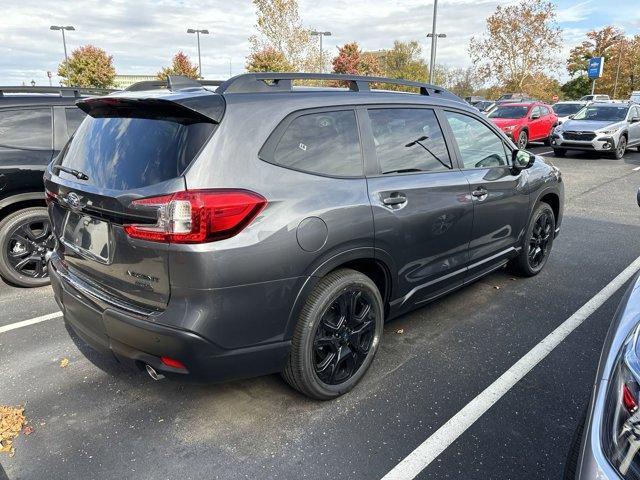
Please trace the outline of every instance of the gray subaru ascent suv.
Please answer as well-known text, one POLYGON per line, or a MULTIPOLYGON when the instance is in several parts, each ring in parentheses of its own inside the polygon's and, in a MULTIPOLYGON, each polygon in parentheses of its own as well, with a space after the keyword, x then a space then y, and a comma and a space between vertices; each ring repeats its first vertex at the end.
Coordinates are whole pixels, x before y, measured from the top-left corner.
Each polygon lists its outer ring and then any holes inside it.
POLYGON ((475 109, 440 87, 407 81, 343 75, 259 73, 238 75, 212 90, 180 77, 169 78, 168 89, 121 92, 76 103, 88 116, 45 174, 46 195, 57 245, 48 262, 53 288, 68 327, 93 348, 145 370, 155 379, 166 377, 211 381, 281 372, 288 383, 311 398, 330 399, 348 391, 364 376, 380 344, 384 322, 473 281, 508 263, 526 277, 539 273, 547 261, 562 218, 564 190, 560 172, 541 158, 519 149, 475 109), (400 85, 417 93, 370 90, 370 83, 400 85), (323 82, 343 87, 313 87, 310 82, 323 82), (307 86, 292 85, 302 79, 307 86))

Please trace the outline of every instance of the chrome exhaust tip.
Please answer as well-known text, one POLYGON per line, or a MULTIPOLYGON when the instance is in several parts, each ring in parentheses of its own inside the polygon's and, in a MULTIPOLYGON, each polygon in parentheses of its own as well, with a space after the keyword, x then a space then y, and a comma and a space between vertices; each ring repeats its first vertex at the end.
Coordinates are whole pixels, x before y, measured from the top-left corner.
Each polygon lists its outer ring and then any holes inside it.
POLYGON ((145 366, 146 370, 149 375, 153 380, 158 381, 164 379, 165 377, 164 375, 157 372, 151 365, 147 364, 145 366))

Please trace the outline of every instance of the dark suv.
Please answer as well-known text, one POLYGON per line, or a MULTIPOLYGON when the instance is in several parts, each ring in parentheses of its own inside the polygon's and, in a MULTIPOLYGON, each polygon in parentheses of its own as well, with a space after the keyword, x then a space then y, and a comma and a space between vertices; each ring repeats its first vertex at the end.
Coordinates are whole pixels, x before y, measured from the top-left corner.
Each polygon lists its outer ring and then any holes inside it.
POLYGON ((83 119, 86 114, 75 106, 76 101, 88 93, 96 94, 100 91, 73 88, 27 87, 0 87, 0 276, 10 283, 25 287, 39 286, 49 283, 45 258, 46 250, 53 247, 44 196, 43 174, 46 166, 65 144, 83 119))
POLYGON ((226 81, 214 91, 171 77, 169 90, 126 92, 77 102, 89 115, 45 175, 49 211, 58 245, 50 260, 51 283, 67 325, 90 346, 147 370, 151 376, 219 380, 280 372, 294 388, 317 399, 333 398, 351 389, 363 376, 378 349, 384 322, 471 282, 508 263, 523 275, 535 275, 544 267, 563 216, 563 186, 559 170, 517 147, 472 107, 440 87, 398 80, 352 76, 311 74, 244 74, 226 81), (371 82, 415 88, 419 94, 369 90, 371 82), (349 86, 345 88, 318 88, 307 83, 320 80, 349 86), (301 78, 308 86, 291 86, 301 78))

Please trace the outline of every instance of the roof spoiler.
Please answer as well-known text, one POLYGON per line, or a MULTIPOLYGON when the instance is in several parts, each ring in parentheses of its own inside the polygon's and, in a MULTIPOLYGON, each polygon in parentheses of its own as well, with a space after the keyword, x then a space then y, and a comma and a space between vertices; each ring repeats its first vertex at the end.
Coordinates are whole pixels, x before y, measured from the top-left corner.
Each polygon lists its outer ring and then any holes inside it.
POLYGON ((163 119, 185 124, 198 123, 220 123, 225 112, 225 102, 221 95, 211 94, 173 100, 158 98, 128 98, 115 96, 86 98, 76 102, 77 106, 89 115, 95 118, 132 118, 163 119))

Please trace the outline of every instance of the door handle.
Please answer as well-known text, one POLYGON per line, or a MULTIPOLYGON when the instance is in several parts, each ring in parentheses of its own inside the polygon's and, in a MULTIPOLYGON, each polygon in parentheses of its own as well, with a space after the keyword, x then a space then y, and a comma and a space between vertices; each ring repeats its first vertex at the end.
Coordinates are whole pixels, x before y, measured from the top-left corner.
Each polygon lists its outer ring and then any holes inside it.
POLYGON ((480 200, 484 200, 488 194, 488 192, 486 188, 482 187, 478 187, 477 189, 472 192, 472 196, 477 198, 480 200))
POLYGON ((383 204, 389 206, 400 205, 406 203, 407 199, 407 198, 404 194, 397 192, 393 192, 388 196, 383 198, 382 200, 383 204))

